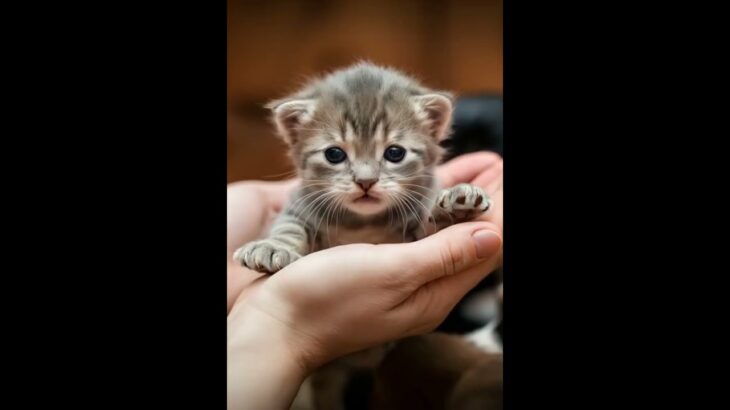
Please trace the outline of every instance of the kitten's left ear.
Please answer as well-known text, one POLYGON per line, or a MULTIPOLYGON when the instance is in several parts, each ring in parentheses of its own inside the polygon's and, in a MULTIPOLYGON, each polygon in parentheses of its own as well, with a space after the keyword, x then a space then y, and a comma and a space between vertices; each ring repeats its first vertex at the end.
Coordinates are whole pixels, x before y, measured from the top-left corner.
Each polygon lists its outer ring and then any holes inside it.
POLYGON ((427 122, 429 133, 437 142, 447 136, 447 131, 451 122, 453 106, 453 97, 450 93, 440 92, 412 97, 417 116, 423 121, 427 122))

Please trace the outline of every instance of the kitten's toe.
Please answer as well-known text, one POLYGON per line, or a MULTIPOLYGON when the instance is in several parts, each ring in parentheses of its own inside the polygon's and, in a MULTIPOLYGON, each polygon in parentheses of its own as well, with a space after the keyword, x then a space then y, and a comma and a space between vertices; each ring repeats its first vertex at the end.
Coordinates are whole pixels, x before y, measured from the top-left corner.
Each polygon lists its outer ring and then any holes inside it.
POLYGON ((246 248, 245 246, 239 248, 234 252, 233 257, 234 261, 238 262, 238 263, 243 265, 244 261, 244 253, 246 248))
POLYGON ((274 273, 298 259, 301 256, 278 243, 266 240, 251 243, 241 248, 234 253, 234 259, 246 267, 253 270, 264 273, 274 273))
POLYGON ((490 208, 491 204, 491 200, 487 194, 479 187, 474 187, 475 189, 473 196, 472 209, 477 212, 486 212, 490 208))
POLYGON ((460 184, 442 192, 438 199, 439 206, 451 215, 460 219, 468 219, 488 210, 491 204, 490 200, 486 193, 480 188, 469 184, 460 184))

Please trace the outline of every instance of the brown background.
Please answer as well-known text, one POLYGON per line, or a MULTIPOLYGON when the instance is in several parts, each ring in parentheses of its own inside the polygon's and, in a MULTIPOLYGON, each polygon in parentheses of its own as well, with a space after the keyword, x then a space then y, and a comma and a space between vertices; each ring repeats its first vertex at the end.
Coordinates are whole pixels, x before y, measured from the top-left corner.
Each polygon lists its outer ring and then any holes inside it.
POLYGON ((375 63, 392 66, 415 75, 430 87, 454 91, 458 94, 485 93, 502 93, 502 0, 453 0, 449 1, 381 0, 326 1, 282 0, 228 0, 228 182, 244 179, 281 179, 291 167, 285 155, 285 148, 274 135, 262 105, 268 101, 286 95, 310 76, 347 65, 360 59, 367 59, 375 63))

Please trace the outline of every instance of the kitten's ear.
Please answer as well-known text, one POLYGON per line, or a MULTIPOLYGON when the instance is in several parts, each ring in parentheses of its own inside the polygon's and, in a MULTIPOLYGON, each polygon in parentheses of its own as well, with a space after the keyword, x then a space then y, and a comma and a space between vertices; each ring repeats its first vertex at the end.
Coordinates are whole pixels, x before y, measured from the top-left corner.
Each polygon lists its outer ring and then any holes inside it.
POLYGON ((448 93, 434 93, 412 97, 417 116, 423 121, 427 122, 430 135, 438 142, 447 136, 447 131, 451 123, 453 102, 453 96, 448 93))
POLYGON ((288 100, 280 100, 274 101, 266 105, 266 108, 271 109, 273 113, 273 118, 278 132, 289 144, 293 144, 297 143, 301 126, 309 122, 312 118, 313 113, 316 107, 316 99, 290 99, 288 100))

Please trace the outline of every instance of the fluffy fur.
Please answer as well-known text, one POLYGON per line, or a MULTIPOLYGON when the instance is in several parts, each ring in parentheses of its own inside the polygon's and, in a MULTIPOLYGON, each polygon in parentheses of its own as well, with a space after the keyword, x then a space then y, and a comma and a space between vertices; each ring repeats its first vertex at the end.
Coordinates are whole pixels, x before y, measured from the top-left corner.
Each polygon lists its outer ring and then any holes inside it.
POLYGON ((261 272, 274 273, 306 254, 329 247, 351 243, 392 243, 412 241, 453 223, 471 219, 489 207, 488 197, 480 188, 465 184, 438 192, 434 171, 442 156, 441 140, 448 136, 452 107, 451 94, 427 89, 415 80, 396 71, 362 63, 317 80, 290 96, 269 104, 279 134, 288 144, 302 182, 277 220, 267 238, 246 245, 235 252, 235 259, 247 267, 261 272), (333 147, 343 149, 347 158, 338 164, 328 161, 324 152, 333 147), (386 160, 384 152, 393 145, 405 149, 405 157, 397 162, 386 160))

